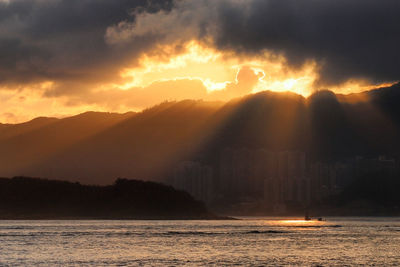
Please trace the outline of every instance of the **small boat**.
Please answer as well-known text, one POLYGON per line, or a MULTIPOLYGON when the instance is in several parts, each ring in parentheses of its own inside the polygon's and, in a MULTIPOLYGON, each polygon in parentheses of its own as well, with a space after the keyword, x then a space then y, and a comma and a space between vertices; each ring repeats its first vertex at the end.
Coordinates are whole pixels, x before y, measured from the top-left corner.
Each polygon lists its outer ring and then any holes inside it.
POLYGON ((305 218, 304 219, 305 221, 309 221, 313 219, 309 216, 308 210, 307 209, 305 213, 305 218))
POLYGON ((313 219, 309 214, 308 209, 307 211, 306 209, 305 214, 304 220, 306 221, 315 220, 319 221, 323 221, 325 220, 321 217, 318 217, 313 219))

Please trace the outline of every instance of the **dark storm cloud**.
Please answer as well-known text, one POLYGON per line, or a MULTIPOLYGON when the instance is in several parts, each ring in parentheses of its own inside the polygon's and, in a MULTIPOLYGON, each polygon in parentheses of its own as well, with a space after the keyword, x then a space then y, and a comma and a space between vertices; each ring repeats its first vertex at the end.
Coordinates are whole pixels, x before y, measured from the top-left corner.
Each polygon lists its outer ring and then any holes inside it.
MULTIPOLYGON (((196 39, 211 40, 219 50, 232 50, 239 54, 250 54, 257 55, 267 50, 276 55, 283 55, 287 60, 289 66, 297 67, 311 60, 318 64, 320 77, 318 81, 319 85, 328 85, 339 84, 351 79, 368 79, 373 82, 394 81, 400 78, 400 70, 398 66, 400 61, 400 1, 394 0, 288 0, 200 0, 177 2, 174 10, 170 14, 170 20, 161 12, 159 17, 155 16, 151 18, 156 22, 159 18, 164 26, 156 26, 149 27, 154 33, 154 27, 158 29, 159 34, 163 32, 173 36, 183 32, 187 33, 187 27, 193 27, 191 31, 196 39)), ((132 32, 142 29, 138 27, 133 27, 132 32)))
MULTIPOLYGON (((84 89, 105 81, 116 81, 120 78, 118 72, 124 67, 134 64, 138 56, 155 48, 157 44, 181 42, 197 39, 212 44, 218 49, 235 51, 239 55, 257 55, 265 51, 286 57, 289 66, 297 67, 310 60, 318 63, 320 76, 318 86, 336 85, 351 79, 366 78, 373 82, 379 82, 399 80, 400 44, 400 1, 394 0, 198 0, 55 0, 0 0, 0 81, 2 85, 27 83, 36 81, 51 80, 61 83, 79 81, 84 89)), ((69 93, 66 86, 58 86, 63 90, 54 91, 53 95, 69 93)))
POLYGON ((218 10, 218 30, 215 39, 216 45, 221 49, 233 49, 240 52, 249 53, 257 53, 264 49, 283 54, 291 65, 296 66, 300 65, 308 60, 316 60, 320 65, 320 83, 327 85, 340 83, 352 78, 368 78, 373 82, 391 81, 400 79, 400 70, 399 66, 400 58, 400 1, 396 0, 335 0, 331 1, 327 0, 256 0, 244 2, 240 4, 222 4, 218 10))
POLYGON ((149 49, 149 42, 155 43, 151 36, 143 37, 128 48, 121 48, 117 50, 105 43, 104 37, 107 27, 123 21, 134 21, 133 11, 150 12, 156 12, 161 9, 168 10, 172 8, 172 1, 158 0, 120 0, 116 1, 104 0, 11 0, 6 2, 0 0, 0 82, 4 84, 18 84, 46 80, 80 80, 91 81, 111 79, 118 77, 115 72, 130 59, 145 49, 149 49))

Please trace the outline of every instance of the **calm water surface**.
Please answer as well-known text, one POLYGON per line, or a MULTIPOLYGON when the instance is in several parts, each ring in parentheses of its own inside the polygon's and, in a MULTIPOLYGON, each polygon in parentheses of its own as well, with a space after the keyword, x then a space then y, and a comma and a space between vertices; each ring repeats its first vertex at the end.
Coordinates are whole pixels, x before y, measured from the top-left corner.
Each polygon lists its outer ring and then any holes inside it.
POLYGON ((352 266, 357 265, 400 266, 400 218, 329 218, 324 222, 309 222, 271 218, 252 219, 229 221, 0 221, 0 266, 30 266, 35 265, 54 266, 174 266, 178 265, 201 266, 205 265, 226 266, 239 265, 266 266, 292 265, 297 266, 352 266))

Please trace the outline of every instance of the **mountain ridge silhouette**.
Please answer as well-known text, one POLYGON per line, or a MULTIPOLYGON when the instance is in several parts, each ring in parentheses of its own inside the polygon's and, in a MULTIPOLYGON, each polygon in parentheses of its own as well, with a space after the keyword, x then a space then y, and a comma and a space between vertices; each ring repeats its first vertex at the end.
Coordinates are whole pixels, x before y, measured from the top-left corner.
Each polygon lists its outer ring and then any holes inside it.
POLYGON ((59 179, 67 179, 92 184, 109 184, 116 177, 132 177, 138 179, 163 181, 172 175, 174 167, 181 161, 190 160, 200 161, 218 168, 219 155, 224 148, 262 148, 274 151, 295 150, 306 152, 309 160, 332 161, 359 155, 381 155, 398 156, 400 151, 399 129, 400 121, 400 109, 396 102, 400 101, 400 83, 389 87, 348 95, 335 94, 329 91, 317 91, 308 98, 289 92, 281 93, 266 91, 233 99, 227 102, 210 102, 199 100, 189 100, 165 102, 137 113, 116 114, 112 113, 88 112, 64 119, 42 118, 21 124, 0 126, 0 176, 12 177, 21 175, 59 179))

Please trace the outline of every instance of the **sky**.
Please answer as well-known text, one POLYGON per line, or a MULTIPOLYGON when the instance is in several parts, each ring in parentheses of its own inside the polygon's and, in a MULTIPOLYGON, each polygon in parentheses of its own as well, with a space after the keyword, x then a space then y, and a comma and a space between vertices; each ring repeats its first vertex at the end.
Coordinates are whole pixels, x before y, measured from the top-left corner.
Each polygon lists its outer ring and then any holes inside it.
POLYGON ((164 101, 188 99, 202 99, 212 101, 224 101, 247 94, 265 90, 280 91, 290 91, 307 96, 317 90, 328 89, 340 93, 354 93, 397 82, 400 76, 400 52, 400 1, 394 0, 214 0, 0 0, 0 123, 18 123, 40 116, 63 117, 91 110, 113 112, 138 111, 164 101))

